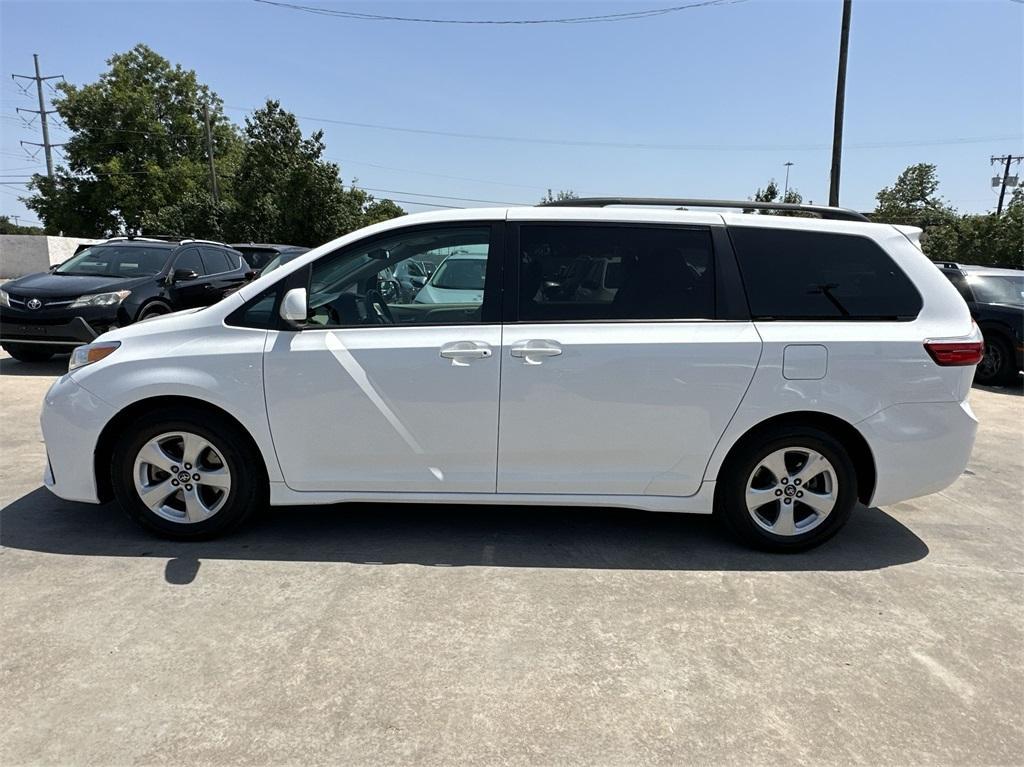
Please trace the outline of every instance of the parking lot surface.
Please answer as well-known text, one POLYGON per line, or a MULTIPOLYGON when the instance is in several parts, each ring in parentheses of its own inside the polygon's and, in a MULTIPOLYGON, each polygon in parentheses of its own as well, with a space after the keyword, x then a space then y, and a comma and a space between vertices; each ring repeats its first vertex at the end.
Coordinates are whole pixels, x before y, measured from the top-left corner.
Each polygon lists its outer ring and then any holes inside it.
POLYGON ((707 519, 629 511, 369 505, 275 509, 230 538, 199 544, 173 544, 142 533, 116 507, 64 503, 40 486, 44 455, 37 415, 44 392, 67 362, 26 365, 0 355, 0 534, 2 579, 0 764, 682 764, 1020 764, 1024 754, 1024 400, 1019 389, 974 389, 971 402, 982 424, 971 465, 958 482, 942 493, 881 509, 858 508, 836 540, 803 555, 767 555, 738 548, 707 519))

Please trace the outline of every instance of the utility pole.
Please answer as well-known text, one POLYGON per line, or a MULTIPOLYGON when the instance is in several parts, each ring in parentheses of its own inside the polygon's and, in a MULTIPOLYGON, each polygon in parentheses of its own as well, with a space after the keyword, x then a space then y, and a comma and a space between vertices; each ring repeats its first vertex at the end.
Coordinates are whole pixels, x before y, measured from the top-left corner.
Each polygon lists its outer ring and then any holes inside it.
POLYGON ((791 166, 795 164, 791 161, 787 161, 784 165, 786 168, 786 172, 784 189, 784 193, 782 198, 782 202, 787 202, 789 180, 790 170, 791 166))
POLYGON ((211 191, 215 203, 219 204, 219 193, 215 170, 213 145, 208 103, 203 103, 203 113, 210 175, 211 191))
POLYGON ((834 130, 832 152, 832 158, 830 182, 829 205, 836 207, 839 203, 839 195, 844 112, 845 104, 845 91, 849 35, 852 0, 843 0, 843 7, 835 105, 834 130))
MULTIPOLYGON (((1024 160, 1024 156, 1014 156, 1009 154, 1004 156, 993 156, 989 159, 991 164, 1004 163, 1004 169, 1000 185, 1000 190, 997 207, 996 216, 1001 215, 1003 207, 1006 188, 1008 185, 1011 162, 1020 162, 1024 160)), ((995 185, 995 179, 993 179, 993 185, 995 185)))
POLYGON ((35 76, 12 74, 12 79, 18 79, 32 80, 36 83, 38 97, 39 109, 35 110, 17 108, 17 112, 26 112, 39 114, 42 130, 42 145, 34 142, 20 142, 37 146, 41 146, 44 150, 48 177, 52 179, 53 175, 52 149, 54 145, 50 144, 47 115, 55 111, 46 109, 43 91, 43 82, 53 79, 63 79, 63 75, 41 76, 38 54, 33 54, 35 70, 35 76))

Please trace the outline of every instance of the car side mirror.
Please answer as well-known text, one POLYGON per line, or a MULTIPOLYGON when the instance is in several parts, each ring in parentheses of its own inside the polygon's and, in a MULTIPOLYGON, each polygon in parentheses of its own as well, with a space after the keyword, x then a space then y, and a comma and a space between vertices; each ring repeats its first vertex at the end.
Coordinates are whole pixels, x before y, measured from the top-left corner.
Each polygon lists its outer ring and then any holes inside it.
POLYGON ((289 326, 296 327, 307 320, 308 312, 307 288, 293 288, 285 293, 279 308, 279 316, 289 326))
POLYGON ((189 269, 182 268, 174 270, 172 277, 172 282, 180 282, 198 279, 200 275, 195 270, 189 269))

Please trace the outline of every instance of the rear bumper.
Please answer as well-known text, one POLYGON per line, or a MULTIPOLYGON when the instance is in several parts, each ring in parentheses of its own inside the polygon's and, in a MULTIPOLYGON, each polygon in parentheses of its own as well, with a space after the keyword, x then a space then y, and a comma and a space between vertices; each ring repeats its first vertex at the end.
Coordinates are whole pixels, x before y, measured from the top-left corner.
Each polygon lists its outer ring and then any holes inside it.
POLYGON ((45 398, 41 416, 41 425, 48 458, 43 477, 45 486, 58 497, 68 500, 99 504, 95 472, 95 450, 101 430, 114 414, 114 409, 79 385, 67 374, 53 383, 45 398))
POLYGON ((978 424, 967 400, 961 402, 900 404, 889 407, 858 423, 857 427, 868 443, 875 461, 876 483, 871 506, 886 505, 936 492, 952 484, 966 468, 972 451, 978 424))
POLYGON ((99 333, 82 317, 78 316, 65 320, 34 321, 12 317, 6 314, 0 320, 0 343, 26 343, 66 347, 70 348, 91 342, 99 333))

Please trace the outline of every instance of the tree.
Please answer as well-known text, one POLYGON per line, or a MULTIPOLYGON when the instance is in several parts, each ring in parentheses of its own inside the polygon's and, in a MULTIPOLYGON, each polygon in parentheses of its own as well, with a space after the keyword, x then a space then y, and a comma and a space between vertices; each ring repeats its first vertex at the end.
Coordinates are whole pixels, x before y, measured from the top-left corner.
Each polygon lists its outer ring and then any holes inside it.
POLYGON ((19 225, 12 222, 8 216, 0 216, 0 234, 13 234, 36 235, 40 235, 44 234, 44 229, 40 227, 19 225))
MULTIPOLYGON (((803 200, 802 195, 794 188, 788 189, 783 195, 776 181, 772 178, 764 189, 758 188, 751 199, 755 202, 782 202, 792 204, 800 204, 803 200)), ((768 210, 759 212, 764 215, 804 215, 799 213, 792 213, 784 211, 774 211, 768 210)), ((744 213, 750 213, 756 210, 751 208, 749 209, 744 209, 744 213)))
POLYGON ((939 184, 936 165, 920 163, 908 167, 900 175, 892 186, 883 188, 876 196, 877 202, 876 209, 872 215, 872 220, 887 223, 917 226, 924 228, 948 224, 955 216, 955 212, 937 193, 939 184))
POLYGON ((25 204, 39 215, 49 232, 64 230, 83 236, 101 236, 117 232, 141 232, 148 225, 162 227, 166 212, 209 189, 209 175, 202 105, 208 104, 218 174, 227 186, 241 146, 236 130, 223 114, 221 101, 208 87, 198 82, 195 72, 171 63, 143 44, 108 59, 109 68, 96 82, 79 87, 66 82, 58 85, 62 95, 54 100, 55 109, 72 134, 63 147, 67 165, 58 167, 52 180, 37 174, 31 184, 36 193, 25 204))
POLYGON ((403 210, 390 200, 376 202, 371 194, 354 186, 346 190, 341 182, 338 165, 324 159, 323 131, 318 131, 304 138, 295 115, 282 109, 278 101, 268 100, 265 106, 246 119, 244 148, 233 183, 234 203, 227 228, 232 239, 251 241, 276 241, 302 245, 315 246, 366 225, 405 214, 403 210))
POLYGON ((558 190, 557 194, 553 194, 551 188, 548 188, 546 196, 542 197, 540 201, 541 204, 574 199, 579 199, 579 195, 571 189, 558 190))
POLYGON ((942 225, 929 227, 922 239, 925 253, 934 260, 968 264, 1002 266, 1024 269, 1024 190, 1017 189, 1014 193, 1002 216, 988 214, 955 216, 942 225))

